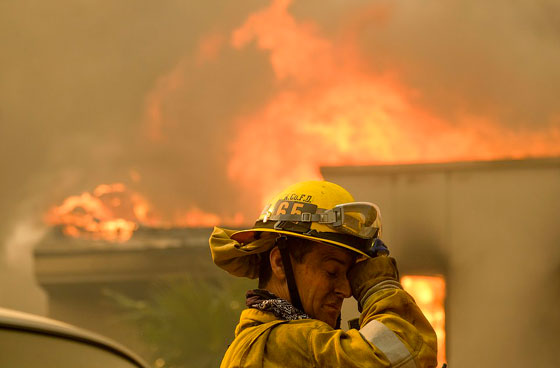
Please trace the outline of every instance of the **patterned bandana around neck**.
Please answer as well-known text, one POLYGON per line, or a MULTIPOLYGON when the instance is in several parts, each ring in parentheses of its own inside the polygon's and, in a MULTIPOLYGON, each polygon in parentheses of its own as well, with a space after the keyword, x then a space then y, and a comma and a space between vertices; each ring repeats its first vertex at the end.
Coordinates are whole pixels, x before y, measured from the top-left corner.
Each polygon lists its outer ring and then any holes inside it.
POLYGON ((254 308, 263 311, 273 313, 277 318, 285 320, 292 320, 309 319, 310 317, 306 314, 295 308, 291 303, 284 299, 279 298, 275 295, 266 290, 260 289, 255 289, 253 290, 249 290, 246 294, 246 305, 250 308, 254 308))

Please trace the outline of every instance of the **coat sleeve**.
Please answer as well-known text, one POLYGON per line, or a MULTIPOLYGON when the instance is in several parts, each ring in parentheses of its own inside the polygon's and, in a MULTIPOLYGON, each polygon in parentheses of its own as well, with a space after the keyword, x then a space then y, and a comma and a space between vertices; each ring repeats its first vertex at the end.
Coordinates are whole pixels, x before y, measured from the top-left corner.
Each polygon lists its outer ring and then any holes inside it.
POLYGON ((360 331, 353 329, 347 332, 332 329, 326 325, 320 328, 312 329, 309 334, 308 343, 318 367, 342 366, 347 367, 381 367, 426 368, 437 367, 437 348, 435 332, 410 295, 403 290, 398 280, 398 274, 395 259, 387 257, 376 257, 357 263, 348 275, 354 296, 358 302, 361 311, 360 320, 360 331))

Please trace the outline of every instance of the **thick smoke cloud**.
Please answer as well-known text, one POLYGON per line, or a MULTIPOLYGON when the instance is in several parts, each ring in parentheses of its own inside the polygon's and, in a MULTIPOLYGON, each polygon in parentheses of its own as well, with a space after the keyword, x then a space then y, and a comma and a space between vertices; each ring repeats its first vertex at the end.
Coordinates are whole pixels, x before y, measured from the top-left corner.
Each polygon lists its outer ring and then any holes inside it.
POLYGON ((465 110, 498 117, 503 124, 512 127, 531 125, 542 126, 559 123, 559 110, 555 97, 560 91, 560 50, 558 43, 560 36, 560 4, 555 0, 521 1, 444 1, 398 2, 381 0, 375 1, 332 2, 318 13, 319 1, 296 2, 291 8, 301 16, 314 19, 330 32, 341 27, 346 27, 346 34, 358 34, 362 51, 371 67, 379 71, 397 69, 400 77, 419 92, 419 102, 451 117, 456 113, 465 110))
POLYGON ((158 80, 184 58, 193 59, 200 38, 210 30, 232 27, 243 19, 250 10, 231 4, 222 9, 227 15, 213 10, 212 5, 185 4, 179 1, 164 4, 115 2, 87 2, 46 4, 39 2, 6 2, 2 4, 3 43, 1 101, 2 125, 0 163, 3 177, 0 198, 2 209, 0 227, 9 228, 19 203, 24 199, 32 197, 38 200, 37 206, 48 206, 71 194, 92 188, 101 182, 128 181, 130 169, 140 172, 147 187, 170 191, 188 201, 203 196, 211 174, 219 171, 219 167, 212 167, 221 153, 219 147, 224 134, 214 134, 214 130, 225 128, 224 103, 229 98, 218 86, 225 81, 197 71, 183 80, 190 88, 167 105, 177 103, 177 127, 167 129, 171 138, 160 143, 148 140, 144 127, 146 99, 158 80))
POLYGON ((418 3, 398 2, 386 7, 386 21, 379 25, 372 22, 364 23, 361 31, 363 48, 369 56, 372 65, 382 68, 396 65, 409 83, 417 88, 421 96, 419 102, 447 115, 463 110, 470 111, 495 118, 506 126, 513 128, 527 126, 544 127, 560 123, 559 108, 555 97, 560 91, 560 50, 558 43, 560 36, 559 18, 560 4, 555 1, 512 2, 499 0, 491 2, 475 1, 431 1, 418 3))

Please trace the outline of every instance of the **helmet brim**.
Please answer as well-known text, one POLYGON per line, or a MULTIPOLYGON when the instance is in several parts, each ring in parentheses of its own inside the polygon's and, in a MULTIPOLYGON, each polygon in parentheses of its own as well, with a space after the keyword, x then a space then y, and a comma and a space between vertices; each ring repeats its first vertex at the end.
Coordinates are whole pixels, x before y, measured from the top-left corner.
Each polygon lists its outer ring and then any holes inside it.
POLYGON ((368 254, 360 250, 350 246, 344 243, 333 240, 314 237, 309 235, 302 234, 289 231, 266 228, 255 228, 251 229, 238 231, 232 234, 230 238, 241 244, 246 244, 252 242, 258 238, 258 234, 262 232, 273 233, 281 234, 300 238, 322 243, 328 245, 335 246, 346 249, 363 256, 370 258, 368 254))

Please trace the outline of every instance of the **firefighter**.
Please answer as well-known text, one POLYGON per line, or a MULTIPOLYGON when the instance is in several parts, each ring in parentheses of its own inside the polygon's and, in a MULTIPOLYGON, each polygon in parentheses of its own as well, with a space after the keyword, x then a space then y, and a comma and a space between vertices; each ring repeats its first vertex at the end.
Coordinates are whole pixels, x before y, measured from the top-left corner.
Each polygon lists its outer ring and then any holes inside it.
POLYGON ((324 181, 309 181, 292 185, 275 197, 264 209, 252 229, 237 231, 215 228, 209 242, 214 263, 235 276, 259 279, 258 289, 248 291, 246 302, 248 308, 242 311, 240 321, 235 330, 235 337, 224 356, 221 367, 391 367, 411 368, 436 367, 436 334, 410 295, 401 288, 395 260, 388 256, 388 251, 381 240, 381 221, 378 206, 367 202, 355 202, 351 194, 338 185, 324 181), (359 329, 339 329, 342 301, 351 295, 357 300, 360 312, 359 329))

